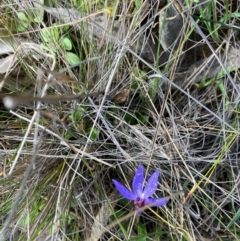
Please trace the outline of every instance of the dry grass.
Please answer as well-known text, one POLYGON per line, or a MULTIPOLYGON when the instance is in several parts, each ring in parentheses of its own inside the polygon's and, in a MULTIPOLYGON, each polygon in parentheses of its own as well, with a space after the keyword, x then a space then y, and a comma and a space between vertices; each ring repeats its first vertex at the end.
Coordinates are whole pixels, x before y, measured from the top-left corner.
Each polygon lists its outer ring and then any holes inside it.
MULTIPOLYGON (((106 240, 195 240, 199 241, 214 240, 229 241, 240 239, 239 220, 232 222, 240 207, 239 144, 239 120, 238 116, 239 86, 238 58, 232 54, 240 55, 236 40, 240 36, 232 25, 239 26, 239 15, 230 15, 239 11, 239 4, 219 1, 205 1, 203 9, 199 7, 204 1, 194 4, 183 1, 185 6, 180 16, 184 16, 183 27, 178 41, 166 52, 159 44, 164 41, 164 26, 159 26, 159 10, 164 11, 166 4, 153 6, 148 2, 133 1, 136 5, 118 2, 118 8, 112 8, 112 4, 94 4, 90 0, 87 5, 77 3, 86 14, 73 18, 73 13, 65 10, 72 6, 58 1, 57 13, 66 13, 61 19, 48 7, 41 23, 31 22, 24 31, 17 31, 18 22, 17 13, 24 12, 30 18, 31 7, 4 0, 1 6, 1 35, 16 40, 19 44, 14 53, 19 58, 2 75, 2 97, 13 94, 23 99, 18 101, 14 110, 1 109, 0 128, 1 142, 0 216, 1 240, 85 240, 89 241, 106 240), (146 209, 140 217, 135 214, 133 205, 122 198, 113 187, 112 178, 117 179, 130 186, 136 168, 142 162, 149 175, 157 169, 162 170, 156 196, 170 196, 170 201, 166 207, 160 209, 152 208, 146 209), (43 42, 41 28, 53 29, 54 23, 59 30, 59 36, 40 47, 43 42), (26 101, 26 96, 58 95, 60 100, 38 102, 26 101), (74 100, 64 99, 66 95, 80 95, 84 93, 94 93, 105 92, 88 98, 74 100), (73 42, 73 49, 69 51, 59 43, 65 35, 73 42), (67 57, 68 51, 77 54, 80 63, 74 65, 67 57), (230 66, 229 55, 236 60, 235 66, 230 66), (20 52, 20 42, 26 47, 20 52), (101 29, 107 25, 110 29, 101 29)), ((160 14, 160 20, 167 22, 169 17, 160 14)), ((9 39, 2 37, 2 41, 10 44, 9 39)), ((10 54, 4 52, 2 59, 10 54)))

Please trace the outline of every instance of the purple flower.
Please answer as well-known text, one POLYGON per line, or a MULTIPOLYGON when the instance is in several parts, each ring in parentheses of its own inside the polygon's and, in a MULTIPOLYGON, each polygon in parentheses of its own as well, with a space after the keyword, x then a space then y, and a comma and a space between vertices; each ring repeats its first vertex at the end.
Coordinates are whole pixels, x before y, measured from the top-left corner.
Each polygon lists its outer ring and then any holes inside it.
POLYGON ((127 199, 132 200, 133 200, 137 210, 142 207, 146 205, 150 205, 158 207, 160 207, 167 204, 168 200, 167 198, 153 198, 149 197, 152 196, 156 191, 158 183, 159 171, 155 171, 150 177, 146 184, 145 188, 143 188, 144 180, 144 169, 142 165, 139 165, 132 182, 132 190, 134 191, 131 191, 119 182, 113 179, 113 182, 116 188, 121 195, 127 199))

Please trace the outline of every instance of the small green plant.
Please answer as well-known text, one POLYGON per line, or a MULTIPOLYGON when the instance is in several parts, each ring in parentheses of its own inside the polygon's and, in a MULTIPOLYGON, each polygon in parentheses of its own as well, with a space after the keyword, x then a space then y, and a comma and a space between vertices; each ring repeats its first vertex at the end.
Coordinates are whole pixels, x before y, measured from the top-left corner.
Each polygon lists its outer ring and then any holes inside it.
POLYGON ((46 201, 44 199, 40 199, 34 202, 33 203, 30 210, 31 210, 28 215, 24 215, 21 220, 20 222, 23 227, 27 227, 33 223, 33 222, 38 216, 44 208, 45 204, 46 201))
POLYGON ((159 91, 159 85, 161 81, 161 79, 157 77, 156 78, 152 78, 149 82, 149 95, 153 102, 156 99, 157 95, 157 94, 159 91))
POLYGON ((86 109, 80 106, 78 106, 76 110, 69 115, 69 120, 70 118, 73 122, 74 125, 77 121, 77 123, 82 120, 85 110, 86 109))
POLYGON ((238 12, 231 12, 231 10, 225 9, 225 10, 220 17, 220 19, 217 18, 219 18, 219 14, 216 11, 217 7, 216 6, 216 2, 214 1, 209 1, 204 8, 200 7, 199 9, 200 11, 200 15, 199 19, 203 20, 206 27, 210 35, 212 36, 213 40, 219 41, 220 39, 220 34, 221 34, 219 30, 223 26, 230 29, 234 29, 234 25, 233 27, 229 27, 228 23, 232 21, 231 19, 238 18, 240 17, 240 13, 238 12))
POLYGON ((41 30, 41 35, 45 46, 57 53, 61 50, 65 50, 65 59, 69 65, 73 65, 79 63, 80 59, 75 53, 71 52, 73 48, 72 42, 70 38, 65 32, 69 29, 67 28, 62 28, 62 33, 60 28, 55 24, 50 28, 46 28, 41 30))
POLYGON ((240 217, 240 207, 232 219, 227 226, 226 229, 229 229, 240 217))
MULTIPOLYGON (((76 54, 72 52, 73 48, 73 45, 70 37, 67 33, 69 26, 65 26, 60 28, 57 24, 53 24, 51 27, 42 29, 40 32, 44 46, 50 49, 57 54, 58 54, 60 50, 65 50, 65 58, 66 62, 70 65, 72 65, 76 64, 80 62, 80 58, 76 54)), ((17 15, 18 19, 20 20, 17 26, 17 31, 21 32, 25 31, 32 23, 39 23, 43 21, 43 14, 39 14, 38 16, 34 16, 33 14, 27 14, 23 12, 19 12, 17 15)))
MULTIPOLYGON (((75 132, 79 132, 88 136, 92 141, 96 140, 99 136, 100 131, 96 128, 93 128, 93 130, 92 130, 92 126, 90 121, 86 118, 84 116, 86 109, 80 106, 78 106, 69 116, 68 118, 71 120, 74 127, 74 130, 71 131, 75 132)), ((66 139, 74 138, 71 132, 67 132, 65 136, 66 139)))
MULTIPOLYGON (((131 236, 128 240, 142 241, 146 241, 149 236, 148 231, 147 233, 146 227, 140 220, 138 216, 137 218, 137 226, 136 231, 137 229, 137 234, 132 240, 131 236)), ((131 222, 128 220, 124 220, 120 225, 120 230, 118 230, 124 234, 124 235, 128 235, 129 231, 129 227, 131 226, 131 222)), ((113 222, 114 221, 119 219, 127 215, 127 211, 123 210, 117 210, 112 217, 113 222)))
POLYGON ((27 17, 24 12, 19 12, 18 14, 18 18, 20 21, 19 20, 19 25, 17 26, 17 30, 21 32, 28 28, 31 23, 31 20, 28 18, 27 17))
MULTIPOLYGON (((231 105, 230 97, 229 97, 225 87, 222 80, 224 73, 225 72, 221 71, 216 78, 212 78, 208 80, 204 79, 198 84, 194 84, 198 87, 197 88, 203 89, 201 88, 205 88, 213 84, 217 84, 216 85, 221 92, 225 99, 228 107, 229 109, 231 105)), ((230 68, 227 69, 230 70, 230 68)))
POLYGON ((39 23, 43 21, 43 15, 41 14, 38 15, 40 16, 33 17, 32 18, 30 14, 27 15, 23 12, 19 12, 17 15, 19 20, 20 20, 17 26, 17 30, 20 32, 21 32, 27 29, 31 24, 32 23, 39 23))

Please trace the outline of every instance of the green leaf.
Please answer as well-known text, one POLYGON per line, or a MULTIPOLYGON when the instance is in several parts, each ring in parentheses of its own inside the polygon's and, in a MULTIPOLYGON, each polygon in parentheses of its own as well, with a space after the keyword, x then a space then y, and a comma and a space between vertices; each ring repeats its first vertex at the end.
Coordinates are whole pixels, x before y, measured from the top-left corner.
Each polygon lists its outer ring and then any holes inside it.
POLYGON ((43 15, 39 16, 36 16, 33 21, 36 23, 41 23, 43 20, 43 15))
POLYGON ((20 32, 24 31, 27 27, 28 29, 29 23, 28 22, 24 22, 24 21, 20 23, 21 24, 17 26, 17 30, 20 32))
POLYGON ((44 42, 50 42, 57 41, 59 38, 59 31, 57 27, 52 27, 50 28, 46 28, 41 30, 41 35, 43 39, 44 42))
POLYGON ((63 44, 64 49, 69 51, 72 50, 72 44, 71 40, 67 37, 65 37, 61 40, 62 42, 62 46, 63 44))
POLYGON ((234 12, 229 15, 232 17, 239 18, 240 16, 240 12, 234 12))
POLYGON ((19 12, 18 15, 18 17, 20 21, 19 25, 17 26, 17 30, 21 32, 22 31, 23 31, 29 26, 31 21, 28 19, 24 12, 19 12))
MULTIPOLYGON (((89 138, 94 141, 95 140, 98 138, 99 134, 100 133, 98 129, 94 128, 92 132, 90 137, 89 138)), ((90 134, 92 127, 88 127, 90 128, 87 128, 86 132, 89 134, 90 134)))
POLYGON ((65 25, 64 27, 63 25, 63 32, 66 33, 70 28, 70 26, 69 25, 65 25))
POLYGON ((222 81, 217 80, 216 83, 218 87, 228 102, 230 100, 229 95, 228 97, 227 91, 222 81))
POLYGON ((123 198, 119 200, 119 204, 121 204, 123 206, 127 206, 129 202, 126 198, 123 198))
MULTIPOLYGON (((55 27, 51 29, 52 33, 53 36, 55 40, 58 40, 59 38, 60 33, 59 32, 59 28, 57 27, 55 27)), ((56 25, 55 24, 55 26, 56 26, 56 25)))
POLYGON ((142 0, 133 0, 134 3, 136 7, 136 10, 139 10, 142 5, 140 4, 142 4, 142 0))
POLYGON ((74 121, 78 121, 81 120, 84 114, 85 110, 83 107, 79 106, 78 106, 76 110, 70 115, 69 116, 70 119, 74 121))
POLYGON ((210 79, 210 80, 203 79, 198 85, 196 82, 196 85, 195 83, 196 87, 202 89, 200 88, 204 88, 207 87, 213 83, 214 79, 210 79))
POLYGON ((133 81, 135 82, 132 82, 131 87, 131 89, 136 90, 139 88, 139 85, 137 81, 133 81))
POLYGON ((51 33, 49 29, 42 29, 41 31, 41 35, 43 39, 44 42, 49 42, 51 37, 51 33))
POLYGON ((26 22, 30 22, 28 18, 26 16, 24 12, 19 12, 18 15, 19 20, 26 22))
POLYGON ((80 58, 75 54, 71 52, 66 52, 66 61, 67 61, 69 65, 74 65, 80 62, 80 58))
POLYGON ((145 125, 148 121, 149 116, 145 114, 140 113, 136 113, 138 114, 136 115, 138 120, 139 120, 141 125, 145 125))
POLYGON ((138 122, 134 115, 129 113, 126 113, 124 117, 124 119, 128 124, 133 125, 134 125, 138 124, 138 122))
POLYGON ((73 137, 73 135, 71 133, 67 132, 64 137, 64 138, 68 140, 69 139, 73 137))
POLYGON ((138 235, 140 235, 136 237, 136 240, 139 241, 146 241, 147 239, 146 240, 147 236, 147 232, 145 224, 144 226, 140 221, 137 226, 138 228, 138 235))
POLYGON ((227 226, 226 228, 229 229, 233 224, 234 223, 240 218, 240 208, 235 215, 227 226))
POLYGON ((154 78, 150 80, 149 84, 150 88, 149 90, 149 94, 152 100, 154 101, 159 90, 159 85, 161 80, 159 79, 161 78, 154 78))

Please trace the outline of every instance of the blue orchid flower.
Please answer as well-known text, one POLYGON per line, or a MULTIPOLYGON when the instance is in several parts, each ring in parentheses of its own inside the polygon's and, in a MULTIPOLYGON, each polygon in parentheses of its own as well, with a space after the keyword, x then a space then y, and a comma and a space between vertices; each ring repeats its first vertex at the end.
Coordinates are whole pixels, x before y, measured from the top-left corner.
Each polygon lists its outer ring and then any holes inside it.
POLYGON ((144 169, 142 165, 139 165, 137 170, 134 176, 132 184, 132 190, 134 191, 131 191, 119 182, 116 180, 112 180, 116 188, 120 194, 124 197, 129 200, 133 200, 136 208, 137 210, 147 205, 149 205, 159 207, 163 206, 167 204, 168 200, 167 198, 151 198, 151 197, 156 191, 158 183, 159 171, 155 171, 150 177, 145 186, 145 188, 143 188, 144 180, 144 169))

